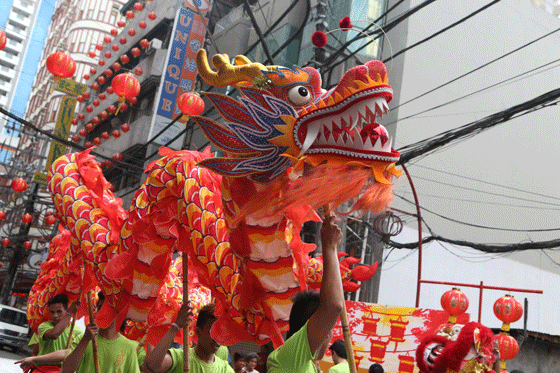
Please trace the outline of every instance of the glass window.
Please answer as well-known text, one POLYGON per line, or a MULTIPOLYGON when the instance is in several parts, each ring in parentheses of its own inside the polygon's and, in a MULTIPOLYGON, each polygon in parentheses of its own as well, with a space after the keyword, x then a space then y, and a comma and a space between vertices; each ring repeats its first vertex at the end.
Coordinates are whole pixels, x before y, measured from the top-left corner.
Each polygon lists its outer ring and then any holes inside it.
POLYGON ((116 22, 117 12, 115 10, 111 11, 111 12, 109 20, 109 23, 113 25, 117 23, 116 22))
POLYGON ((105 16, 105 12, 100 10, 98 14, 97 20, 99 21, 103 21, 105 16))
POLYGON ((8 309, 3 308, 0 312, 0 321, 14 325, 17 325, 23 327, 28 327, 26 317, 24 313, 8 309))
POLYGON ((77 52, 84 53, 85 51, 85 42, 80 42, 78 46, 78 48, 77 52))
POLYGON ((89 10, 88 12, 87 19, 89 20, 93 20, 93 18, 94 10, 89 10))

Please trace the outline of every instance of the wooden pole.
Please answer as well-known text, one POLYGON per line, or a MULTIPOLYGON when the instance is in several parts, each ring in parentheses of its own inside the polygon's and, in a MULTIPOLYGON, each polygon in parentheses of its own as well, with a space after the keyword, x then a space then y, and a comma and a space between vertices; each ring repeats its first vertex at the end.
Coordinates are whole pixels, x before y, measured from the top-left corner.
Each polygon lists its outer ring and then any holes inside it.
POLYGON ((147 334, 145 334, 142 338, 138 345, 136 349, 136 353, 138 354, 138 353, 143 347, 147 340, 147 334))
MULTIPOLYGON (((93 355, 94 361, 94 365, 95 373, 100 373, 99 362, 98 358, 97 343, 96 336, 94 336, 92 340, 93 355)), ((87 299, 90 322, 90 323, 95 322, 95 319, 93 311, 92 296, 92 291, 87 292, 87 299)))
POLYGON ((77 313, 75 312, 74 314, 73 312, 71 326, 69 333, 66 349, 70 348, 71 343, 72 341, 73 331, 75 326, 77 313))
POLYGON ((343 309, 341 315, 341 322, 344 339, 347 356, 347 359, 351 373, 357 373, 357 369, 354 356, 354 353, 348 319, 346 305, 344 301, 343 309))
MULTIPOLYGON (((183 373, 189 373, 189 323, 187 322, 183 328, 183 373)), ((183 252, 182 255, 183 277, 183 303, 189 303, 188 268, 188 258, 187 253, 183 252)))

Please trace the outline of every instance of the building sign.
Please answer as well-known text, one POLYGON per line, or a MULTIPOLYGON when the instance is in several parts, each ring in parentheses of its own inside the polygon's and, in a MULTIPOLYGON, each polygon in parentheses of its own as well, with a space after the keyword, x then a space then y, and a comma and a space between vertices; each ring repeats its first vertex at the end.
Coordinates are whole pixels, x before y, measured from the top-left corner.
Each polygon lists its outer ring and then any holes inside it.
MULTIPOLYGON (((416 373, 420 370, 416 367, 415 360, 416 349, 425 334, 434 332, 441 325, 446 323, 449 315, 445 311, 407 307, 399 307, 357 302, 346 301, 350 330, 356 362, 359 368, 358 373, 367 373, 369 366, 375 363, 381 364, 386 372, 416 373)), ((327 371, 333 364, 331 351, 327 350, 324 358, 320 362, 323 373, 327 371)), ((339 319, 333 330, 333 338, 331 342, 344 339, 339 319)), ((457 323, 464 324, 469 321, 469 314, 458 315, 457 323)))
MULTIPOLYGON (((53 134, 58 137, 67 140, 70 132, 71 122, 73 117, 76 104, 76 99, 65 96, 62 99, 55 128, 53 134)), ((66 146, 57 141, 53 140, 51 144, 46 164, 45 170, 48 170, 54 161, 61 156, 65 154, 67 150, 66 146)))
POLYGON ((85 84, 82 84, 75 81, 71 79, 63 79, 59 80, 55 89, 56 90, 75 96, 81 95, 86 91, 87 87, 85 84))
MULTIPOLYGON (((183 8, 179 8, 172 34, 172 38, 157 99, 157 107, 152 124, 149 136, 150 139, 159 132, 174 119, 182 115, 177 106, 177 101, 180 95, 193 90, 197 72, 196 63, 196 53, 202 46, 206 30, 205 20, 191 11, 183 8)), ((154 141, 159 144, 165 144, 173 148, 181 145, 182 137, 171 144, 167 143, 176 136, 184 129, 184 122, 180 118, 176 124, 167 130, 154 141)))
POLYGON ((188 8, 196 12, 204 13, 208 12, 209 8, 210 8, 210 4, 209 0, 185 0, 185 3, 188 8))

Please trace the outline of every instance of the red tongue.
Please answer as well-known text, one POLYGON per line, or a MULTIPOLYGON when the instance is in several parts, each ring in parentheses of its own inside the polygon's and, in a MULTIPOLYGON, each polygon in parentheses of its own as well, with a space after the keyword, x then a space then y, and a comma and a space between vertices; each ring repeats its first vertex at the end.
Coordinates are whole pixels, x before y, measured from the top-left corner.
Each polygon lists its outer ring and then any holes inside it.
POLYGON ((383 147, 389 139, 389 137, 385 129, 376 123, 372 123, 365 126, 360 132, 361 138, 365 142, 367 138, 370 138, 373 145, 380 137, 383 147))

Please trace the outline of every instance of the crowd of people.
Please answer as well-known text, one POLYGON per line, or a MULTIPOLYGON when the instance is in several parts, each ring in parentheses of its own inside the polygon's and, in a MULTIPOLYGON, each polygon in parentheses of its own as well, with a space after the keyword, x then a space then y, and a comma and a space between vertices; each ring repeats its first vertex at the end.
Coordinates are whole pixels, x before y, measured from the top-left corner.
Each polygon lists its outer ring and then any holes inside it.
MULTIPOLYGON (((155 346, 141 346, 123 336, 116 328, 113 321, 107 328, 100 328, 92 320, 83 331, 75 326, 71 334, 71 316, 78 310, 79 303, 68 304, 68 299, 63 293, 49 300, 48 305, 51 320, 40 324, 36 338, 36 354, 16 362, 27 373, 91 373, 95 372, 94 345, 92 341, 96 341, 98 371, 105 373, 183 373, 183 348, 170 348, 177 333, 186 326, 192 314, 190 306, 186 301, 179 310, 171 327, 155 346)), ((332 330, 343 308, 344 300, 338 262, 337 247, 343 237, 332 213, 325 217, 321 230, 324 272, 320 292, 308 291, 300 293, 295 297, 289 320, 289 329, 285 343, 267 356, 265 370, 270 373, 306 372, 315 373, 321 370, 318 363, 326 351, 332 338, 332 330)), ((230 358, 227 348, 218 344, 212 337, 210 331, 217 318, 214 303, 201 308, 198 312, 195 331, 197 342, 188 352, 189 373, 227 373, 236 372, 261 373, 256 368, 262 361, 257 354, 236 352, 230 358)), ((340 340, 330 346, 336 364, 329 373, 349 372, 345 351, 340 349, 340 340)), ((100 292, 97 307, 99 311, 104 301, 104 295, 100 292)))

